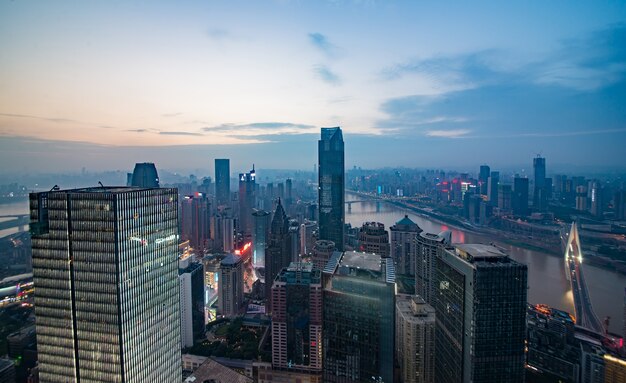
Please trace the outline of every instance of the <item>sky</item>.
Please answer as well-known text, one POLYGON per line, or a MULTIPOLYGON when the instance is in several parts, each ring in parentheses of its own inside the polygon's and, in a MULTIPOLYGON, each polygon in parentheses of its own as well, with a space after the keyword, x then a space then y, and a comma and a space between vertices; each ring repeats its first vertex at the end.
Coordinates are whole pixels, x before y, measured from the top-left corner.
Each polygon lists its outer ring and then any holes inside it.
POLYGON ((165 169, 213 169, 213 158, 230 157, 233 171, 249 169, 252 163, 265 168, 312 170, 316 161, 320 127, 342 126, 346 146, 346 165, 373 168, 391 166, 453 168, 470 171, 484 162, 496 167, 529 168, 537 153, 547 157, 547 169, 626 169, 626 1, 509 1, 505 2, 325 1, 262 1, 108 1, 0 2, 0 172, 132 169, 134 163, 150 161, 165 169))

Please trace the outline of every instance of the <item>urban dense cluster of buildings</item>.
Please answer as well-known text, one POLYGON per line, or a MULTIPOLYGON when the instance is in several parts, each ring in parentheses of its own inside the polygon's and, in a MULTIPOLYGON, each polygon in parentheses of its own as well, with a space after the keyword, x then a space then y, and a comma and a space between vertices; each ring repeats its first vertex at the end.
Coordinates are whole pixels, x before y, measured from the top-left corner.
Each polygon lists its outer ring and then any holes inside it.
MULTIPOLYGON (((564 381, 569 382, 626 382, 626 361, 618 348, 609 350, 604 336, 575 325, 569 314, 543 306, 528 306, 528 269, 493 244, 452 244, 451 232, 426 233, 406 215, 387 230, 382 223, 365 222, 352 241, 346 241, 344 143, 341 128, 322 128, 318 148, 318 182, 302 180, 260 184, 255 169, 238 175, 238 192, 232 192, 229 159, 215 159, 215 178, 176 187, 162 186, 153 163, 137 164, 125 187, 101 186, 30 194, 30 225, 35 295, 37 365, 31 369, 30 381, 51 382, 249 382, 403 382, 407 383, 564 381), (236 318, 255 325, 267 325, 259 350, 268 344, 270 360, 224 361, 186 353, 210 338, 218 342, 227 341, 205 330, 236 318), (223 365, 229 363, 243 374, 237 374, 223 365), (400 277, 408 287, 399 291, 400 277)), ((515 176, 512 187, 499 181, 499 173, 482 166, 477 180, 464 175, 432 185, 435 198, 458 202, 478 221, 491 210, 510 210, 522 215, 529 215, 529 179, 515 176)), ((545 176, 545 159, 536 157, 532 210, 545 211, 554 196, 553 182, 545 176)), ((605 208, 597 196, 603 193, 592 185, 591 204, 605 208)), ((367 187, 369 180, 364 175, 356 180, 360 187, 367 187)), ((22 337, 33 343, 35 328, 22 337)))

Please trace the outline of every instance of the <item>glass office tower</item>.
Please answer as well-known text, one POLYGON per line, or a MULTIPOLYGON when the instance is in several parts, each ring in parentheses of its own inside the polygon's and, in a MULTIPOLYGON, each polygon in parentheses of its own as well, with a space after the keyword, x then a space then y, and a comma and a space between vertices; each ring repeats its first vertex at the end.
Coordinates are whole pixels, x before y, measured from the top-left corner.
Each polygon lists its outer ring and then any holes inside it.
POLYGON ((318 186, 319 212, 319 239, 333 241, 338 251, 343 251, 344 247, 344 234, 345 212, 344 208, 345 198, 344 192, 345 178, 344 151, 344 143, 341 129, 338 127, 321 129, 321 138, 318 142, 318 150, 319 172, 318 186))
POLYGON ((180 301, 178 276, 177 207, 177 190, 169 188, 155 189, 119 187, 97 187, 30 194, 30 208, 34 283, 36 288, 35 307, 40 378, 42 382, 130 382, 181 381, 180 301))
POLYGON ((345 383, 381 381, 387 383, 394 383, 394 354, 395 272, 393 260, 376 254, 355 252, 350 252, 334 252, 323 272, 323 380, 327 383, 345 383))

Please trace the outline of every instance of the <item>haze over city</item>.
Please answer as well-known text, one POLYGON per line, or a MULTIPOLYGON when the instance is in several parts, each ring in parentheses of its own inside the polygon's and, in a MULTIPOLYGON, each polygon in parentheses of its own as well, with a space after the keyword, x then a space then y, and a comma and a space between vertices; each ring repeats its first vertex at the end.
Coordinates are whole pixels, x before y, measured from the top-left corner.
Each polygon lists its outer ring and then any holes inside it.
POLYGON ((626 5, 622 2, 491 3, 487 2, 429 4, 391 1, 149 2, 84 2, 61 1, 38 3, 17 1, 0 3, 0 172, 31 172, 127 169, 133 162, 152 161, 167 169, 209 169, 209 157, 232 157, 233 169, 245 170, 254 162, 266 168, 312 169, 315 160, 315 141, 321 126, 341 126, 346 136, 346 165, 373 168, 388 166, 473 168, 484 162, 519 170, 531 167, 528 159, 539 153, 550 158, 552 169, 608 171, 624 169, 626 133, 626 5))

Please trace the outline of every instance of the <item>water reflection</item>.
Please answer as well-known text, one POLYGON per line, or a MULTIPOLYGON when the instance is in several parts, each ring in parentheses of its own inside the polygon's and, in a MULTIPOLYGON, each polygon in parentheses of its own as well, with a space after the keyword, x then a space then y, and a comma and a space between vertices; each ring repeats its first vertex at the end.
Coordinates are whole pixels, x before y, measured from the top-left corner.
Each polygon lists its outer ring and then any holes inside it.
MULTIPOLYGON (((506 248, 511 257, 517 261, 526 264, 529 270, 529 303, 543 303, 573 313, 574 311, 572 294, 565 276, 561 257, 502 243, 497 243, 502 247, 506 248)), ((435 222, 426 217, 388 203, 382 202, 369 201, 352 203, 351 209, 346 211, 346 222, 358 227, 365 221, 374 221, 381 222, 388 228, 402 218, 405 214, 427 232, 436 233, 446 230, 451 230, 453 242, 458 243, 491 243, 494 239, 448 227, 447 225, 435 222)), ((624 304, 623 293, 626 283, 626 276, 592 266, 586 265, 584 269, 585 277, 595 310, 601 320, 608 315, 612 318, 610 328, 612 332, 621 333, 622 329, 622 316, 624 304)), ((360 197, 347 193, 345 201, 352 201, 360 199, 360 197)))

